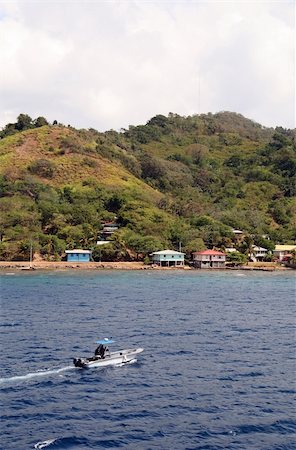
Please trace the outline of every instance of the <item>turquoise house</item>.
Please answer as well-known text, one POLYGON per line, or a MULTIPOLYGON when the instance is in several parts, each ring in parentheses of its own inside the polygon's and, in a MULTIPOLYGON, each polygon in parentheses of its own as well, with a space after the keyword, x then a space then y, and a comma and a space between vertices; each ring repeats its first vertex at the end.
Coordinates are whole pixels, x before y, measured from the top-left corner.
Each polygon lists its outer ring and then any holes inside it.
POLYGON ((185 254, 181 252, 170 250, 165 250, 161 251, 151 253, 152 259, 152 263, 163 267, 173 267, 184 266, 184 256, 185 254))
POLYGON ((90 262, 92 252, 89 250, 75 249, 73 250, 66 250, 67 260, 69 262, 90 262))

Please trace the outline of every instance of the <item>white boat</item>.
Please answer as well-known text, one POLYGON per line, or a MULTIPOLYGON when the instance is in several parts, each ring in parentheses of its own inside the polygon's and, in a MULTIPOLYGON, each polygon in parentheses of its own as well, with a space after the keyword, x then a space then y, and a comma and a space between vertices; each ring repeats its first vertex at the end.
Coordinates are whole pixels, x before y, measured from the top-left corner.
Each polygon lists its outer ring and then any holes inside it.
POLYGON ((78 368, 84 368, 103 367, 122 364, 128 363, 134 360, 136 360, 136 356, 145 350, 142 348, 138 348, 128 349, 112 352, 109 351, 108 345, 115 342, 111 339, 105 338, 95 342, 99 345, 95 351, 94 356, 87 358, 74 358, 73 361, 74 366, 78 368))

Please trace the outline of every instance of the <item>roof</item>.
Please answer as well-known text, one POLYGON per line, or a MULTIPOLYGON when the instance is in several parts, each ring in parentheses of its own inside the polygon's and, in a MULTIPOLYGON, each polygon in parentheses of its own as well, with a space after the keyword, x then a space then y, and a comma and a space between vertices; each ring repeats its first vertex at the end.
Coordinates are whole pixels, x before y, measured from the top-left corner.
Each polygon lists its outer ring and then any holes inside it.
POLYGON ((103 338, 105 339, 97 340, 96 343, 99 344, 110 344, 115 342, 114 340, 107 338, 103 338))
POLYGON ((185 253, 172 250, 162 250, 164 251, 153 252, 152 255, 162 255, 166 254, 173 255, 179 254, 177 255, 184 255, 185 253))
POLYGON ((89 250, 78 249, 74 249, 72 250, 66 250, 65 253, 68 254, 90 254, 93 252, 89 250))
POLYGON ((265 252, 269 251, 265 248, 258 246, 253 245, 252 248, 253 250, 258 251, 267 251, 265 252))
POLYGON ((226 256, 226 253, 220 252, 221 251, 211 250, 203 250, 205 251, 193 252, 193 255, 210 255, 217 256, 215 255, 219 256, 218 255, 222 256, 226 256))
POLYGON ((277 245, 276 244, 274 252, 275 251, 291 251, 295 249, 296 251, 296 245, 277 245))
POLYGON ((240 230, 234 229, 232 229, 232 232, 235 234, 242 234, 244 233, 240 230))

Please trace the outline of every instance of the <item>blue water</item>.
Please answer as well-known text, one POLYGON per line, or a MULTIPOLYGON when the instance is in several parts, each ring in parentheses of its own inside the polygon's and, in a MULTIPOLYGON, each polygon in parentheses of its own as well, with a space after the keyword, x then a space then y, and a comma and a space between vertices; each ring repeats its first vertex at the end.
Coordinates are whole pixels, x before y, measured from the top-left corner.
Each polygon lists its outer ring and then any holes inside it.
POLYGON ((265 450, 296 449, 295 392, 295 272, 264 272, 140 271, 134 272, 108 271, 56 272, 1 274, 1 359, 0 376, 1 412, 1 450, 25 450, 43 447, 47 450, 120 448, 141 450, 230 449, 265 450), (72 356, 89 356, 95 348, 94 340, 110 335, 117 341, 113 348, 145 347, 136 363, 114 368, 83 370, 72 368, 72 356))

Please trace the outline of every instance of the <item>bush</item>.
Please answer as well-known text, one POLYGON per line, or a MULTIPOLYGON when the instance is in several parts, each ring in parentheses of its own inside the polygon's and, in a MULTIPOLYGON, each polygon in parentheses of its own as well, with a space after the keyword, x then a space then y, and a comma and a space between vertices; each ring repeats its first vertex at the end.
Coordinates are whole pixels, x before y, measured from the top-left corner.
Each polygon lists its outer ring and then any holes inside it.
POLYGON ((239 252, 231 252, 227 253, 227 262, 233 263, 235 265, 239 265, 244 264, 246 263, 248 259, 247 255, 244 254, 239 252))
POLYGON ((35 161, 28 167, 28 169, 32 174, 37 175, 41 177, 48 178, 53 178, 55 171, 55 164, 52 162, 48 160, 44 159, 39 159, 35 161))

